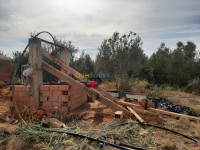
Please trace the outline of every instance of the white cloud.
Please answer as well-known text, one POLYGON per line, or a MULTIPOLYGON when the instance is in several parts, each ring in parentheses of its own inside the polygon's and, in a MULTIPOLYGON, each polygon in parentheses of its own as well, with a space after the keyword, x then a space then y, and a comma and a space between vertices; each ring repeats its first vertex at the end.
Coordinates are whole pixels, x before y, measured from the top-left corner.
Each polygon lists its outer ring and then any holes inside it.
MULTIPOLYGON (((0 49, 5 50, 8 54, 14 50, 23 50, 30 36, 30 32, 36 31, 37 32, 44 30, 48 31, 59 38, 68 41, 70 41, 82 50, 85 49, 85 53, 90 53, 93 58, 95 57, 93 53, 88 52, 94 50, 96 52, 102 41, 102 40, 111 36, 113 32, 117 31, 123 34, 133 31, 139 34, 142 38, 144 51, 149 55, 156 51, 161 42, 165 42, 170 47, 176 44, 177 41, 185 41, 190 40, 195 42, 199 46, 199 42, 200 34, 198 36, 200 24, 200 1, 196 0, 189 1, 187 0, 161 0, 154 1, 152 0, 142 0, 138 1, 134 0, 59 0, 16 0, 18 1, 10 0, 0 0, 0 45, 0 49)), ((46 39, 51 40, 47 35, 40 36, 46 39)))

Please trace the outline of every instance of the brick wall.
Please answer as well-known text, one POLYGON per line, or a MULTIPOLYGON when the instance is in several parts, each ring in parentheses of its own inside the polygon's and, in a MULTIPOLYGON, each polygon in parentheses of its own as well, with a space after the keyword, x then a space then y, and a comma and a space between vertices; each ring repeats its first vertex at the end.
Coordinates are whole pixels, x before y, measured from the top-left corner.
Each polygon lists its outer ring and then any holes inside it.
MULTIPOLYGON (((31 98, 28 93, 27 95, 25 89, 25 86, 22 85, 19 85, 15 86, 15 92, 14 90, 15 98, 15 99, 17 103, 18 109, 20 110, 24 108, 24 106, 30 106, 30 101, 31 98)), ((12 87, 10 87, 10 97, 12 101, 12 88, 12 87)), ((14 107, 14 106, 13 102, 11 101, 10 105, 12 106, 10 107, 14 107)), ((27 90, 29 93, 30 87, 30 86, 27 86, 27 90)))
POLYGON ((68 92, 70 89, 70 85, 42 85, 40 88, 40 107, 46 110, 48 112, 46 113, 53 114, 57 113, 62 114, 67 114, 70 110, 71 104, 70 100, 71 101, 69 94, 68 96, 68 92))
POLYGON ((71 110, 73 110, 77 108, 83 104, 87 102, 87 94, 79 89, 77 89, 79 88, 75 86, 71 86, 71 88, 68 93, 70 97, 71 103, 71 110))
MULTIPOLYGON (((66 114, 82 105, 82 104, 87 102, 87 94, 84 94, 86 93, 80 91, 77 87, 69 85, 42 85, 40 88, 40 108, 45 109, 49 115, 56 113, 61 114, 59 113, 66 114)), ((23 109, 25 105, 26 106, 30 106, 30 102, 31 96, 27 95, 26 96, 25 86, 21 85, 17 85, 16 87, 15 85, 15 98, 19 109, 23 109)), ((28 86, 27 88, 29 94, 30 87, 28 86)), ((10 92, 11 96, 12 96, 12 91, 10 92)), ((13 104, 11 101, 11 106, 13 106, 13 104)))

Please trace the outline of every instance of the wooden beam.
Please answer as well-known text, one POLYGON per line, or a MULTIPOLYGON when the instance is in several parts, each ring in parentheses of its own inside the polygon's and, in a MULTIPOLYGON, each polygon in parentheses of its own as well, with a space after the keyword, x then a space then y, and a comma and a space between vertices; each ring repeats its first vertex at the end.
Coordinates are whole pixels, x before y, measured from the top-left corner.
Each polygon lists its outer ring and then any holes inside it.
MULTIPOLYGON (((29 47, 29 62, 32 68, 33 68, 33 72, 30 76, 31 80, 30 86, 31 84, 31 89, 33 96, 31 98, 31 102, 30 102, 32 106, 40 107, 39 106, 39 102, 40 96, 39 92, 40 86, 41 85, 43 84, 42 67, 42 59, 41 46, 41 42, 40 40, 36 38, 31 43, 29 47)), ((30 38, 29 40, 31 40, 30 38)))
POLYGON ((102 95, 101 93, 96 90, 92 88, 89 88, 79 82, 68 76, 64 73, 58 70, 44 62, 42 62, 42 68, 46 71, 50 73, 55 76, 71 85, 75 86, 81 90, 83 91, 81 92, 86 92, 89 96, 96 95, 98 101, 105 105, 109 108, 110 108, 114 111, 123 111, 125 116, 134 118, 135 116, 130 112, 121 106, 117 104, 111 100, 102 95))
POLYGON ((146 123, 134 110, 128 106, 127 105, 128 110, 132 113, 133 113, 136 118, 141 122, 139 123, 146 124, 146 123))
POLYGON ((180 118, 180 117, 184 118, 188 118, 189 120, 200 121, 200 117, 196 117, 182 114, 171 112, 158 109, 153 108, 149 108, 146 110, 144 110, 144 108, 138 104, 136 104, 120 101, 116 101, 116 103, 126 106, 129 106, 134 108, 143 110, 145 112, 149 113, 153 112, 157 114, 168 115, 168 116, 172 116, 180 118))
MULTIPOLYGON (((109 93, 107 92, 103 89, 99 87, 97 87, 96 90, 98 91, 106 97, 111 100, 116 100, 116 98, 109 93)), ((65 64, 63 64, 63 67, 67 70, 69 74, 71 74, 75 75, 75 73, 79 72, 69 66, 65 64)), ((43 52, 43 55, 52 61, 56 62, 59 66, 59 63, 58 63, 53 59, 50 57, 49 53, 43 52)), ((89 80, 86 78, 80 78, 78 79, 82 82, 86 82, 89 80)))

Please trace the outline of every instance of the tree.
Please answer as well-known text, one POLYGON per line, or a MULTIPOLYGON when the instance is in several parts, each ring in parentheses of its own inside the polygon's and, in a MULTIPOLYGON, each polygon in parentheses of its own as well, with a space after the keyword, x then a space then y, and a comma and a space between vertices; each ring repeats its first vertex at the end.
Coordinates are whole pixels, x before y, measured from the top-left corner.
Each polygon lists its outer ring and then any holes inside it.
POLYGON ((170 62, 171 56, 170 49, 165 46, 165 43, 161 43, 160 48, 158 48, 157 52, 152 55, 149 60, 149 65, 150 63, 153 69, 153 74, 154 82, 158 84, 170 83, 170 64, 171 66, 170 62))
POLYGON ((114 77, 116 81, 116 85, 118 89, 122 89, 126 88, 124 87, 127 83, 127 79, 131 77, 139 77, 140 74, 142 70, 142 66, 147 60, 147 58, 142 49, 142 42, 140 37, 135 34, 137 33, 130 32, 127 36, 126 34, 121 36, 118 32, 115 32, 112 37, 104 40, 101 45, 99 49, 99 52, 96 58, 95 67, 95 72, 111 73, 110 74, 114 77))
POLYGON ((200 76, 198 70, 200 67, 199 58, 196 51, 196 45, 192 42, 188 41, 186 45, 185 45, 181 42, 177 42, 177 47, 172 51, 168 48, 166 47, 164 43, 161 43, 161 44, 157 51, 153 54, 152 55, 148 61, 143 67, 143 74, 146 73, 146 78, 149 81, 159 85, 166 84, 167 84, 178 87, 183 87, 187 85, 189 81, 195 79, 200 76))
POLYGON ((28 64, 29 53, 27 52, 26 52, 21 59, 20 57, 22 54, 22 52, 18 51, 14 51, 16 52, 12 52, 12 58, 11 62, 12 68, 14 68, 18 67, 16 74, 17 77, 20 78, 21 78, 21 69, 22 65, 28 64), (19 66, 16 66, 16 65, 19 61, 19 66))
POLYGON ((79 59, 75 60, 73 64, 74 69, 81 73, 87 73, 85 74, 92 72, 94 72, 94 62, 91 58, 90 55, 86 54, 85 53, 83 50, 82 52, 79 59))

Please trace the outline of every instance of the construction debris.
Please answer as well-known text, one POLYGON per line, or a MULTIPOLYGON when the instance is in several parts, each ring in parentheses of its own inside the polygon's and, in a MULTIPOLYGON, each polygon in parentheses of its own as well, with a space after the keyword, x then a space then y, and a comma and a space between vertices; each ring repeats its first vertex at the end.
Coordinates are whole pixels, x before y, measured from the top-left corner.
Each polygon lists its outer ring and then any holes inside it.
POLYGON ((6 150, 21 150, 22 148, 23 143, 19 138, 15 137, 11 139, 8 143, 6 147, 6 150))
POLYGON ((146 124, 144 120, 131 108, 127 106, 128 110, 132 111, 130 112, 134 114, 136 118, 141 122, 139 123, 146 124))
POLYGON ((115 114, 115 118, 123 119, 123 111, 116 111, 115 114))
POLYGON ((55 128, 67 128, 67 127, 64 123, 60 121, 55 118, 43 118, 41 124, 42 122, 42 127, 55 128))
POLYGON ((153 106, 152 100, 151 102, 150 100, 146 98, 141 98, 143 99, 139 99, 138 102, 144 109, 146 109, 150 107, 154 107, 153 106))
POLYGON ((0 123, 0 132, 4 132, 10 134, 11 134, 17 131, 18 127, 17 125, 13 125, 8 123, 0 123))
POLYGON ((117 103, 125 106, 129 106, 134 108, 136 110, 142 110, 144 111, 142 112, 151 113, 162 114, 164 115, 171 116, 179 118, 183 117, 184 118, 188 118, 189 120, 200 121, 200 118, 198 117, 197 117, 186 115, 181 114, 167 111, 162 110, 153 108, 149 108, 148 110, 143 110, 144 108, 141 106, 137 104, 130 103, 122 101, 117 101, 117 103))
POLYGON ((23 117, 26 121, 31 122, 41 121, 43 117, 46 117, 47 115, 47 113, 42 109, 31 106, 26 106, 21 112, 22 117, 23 117))

